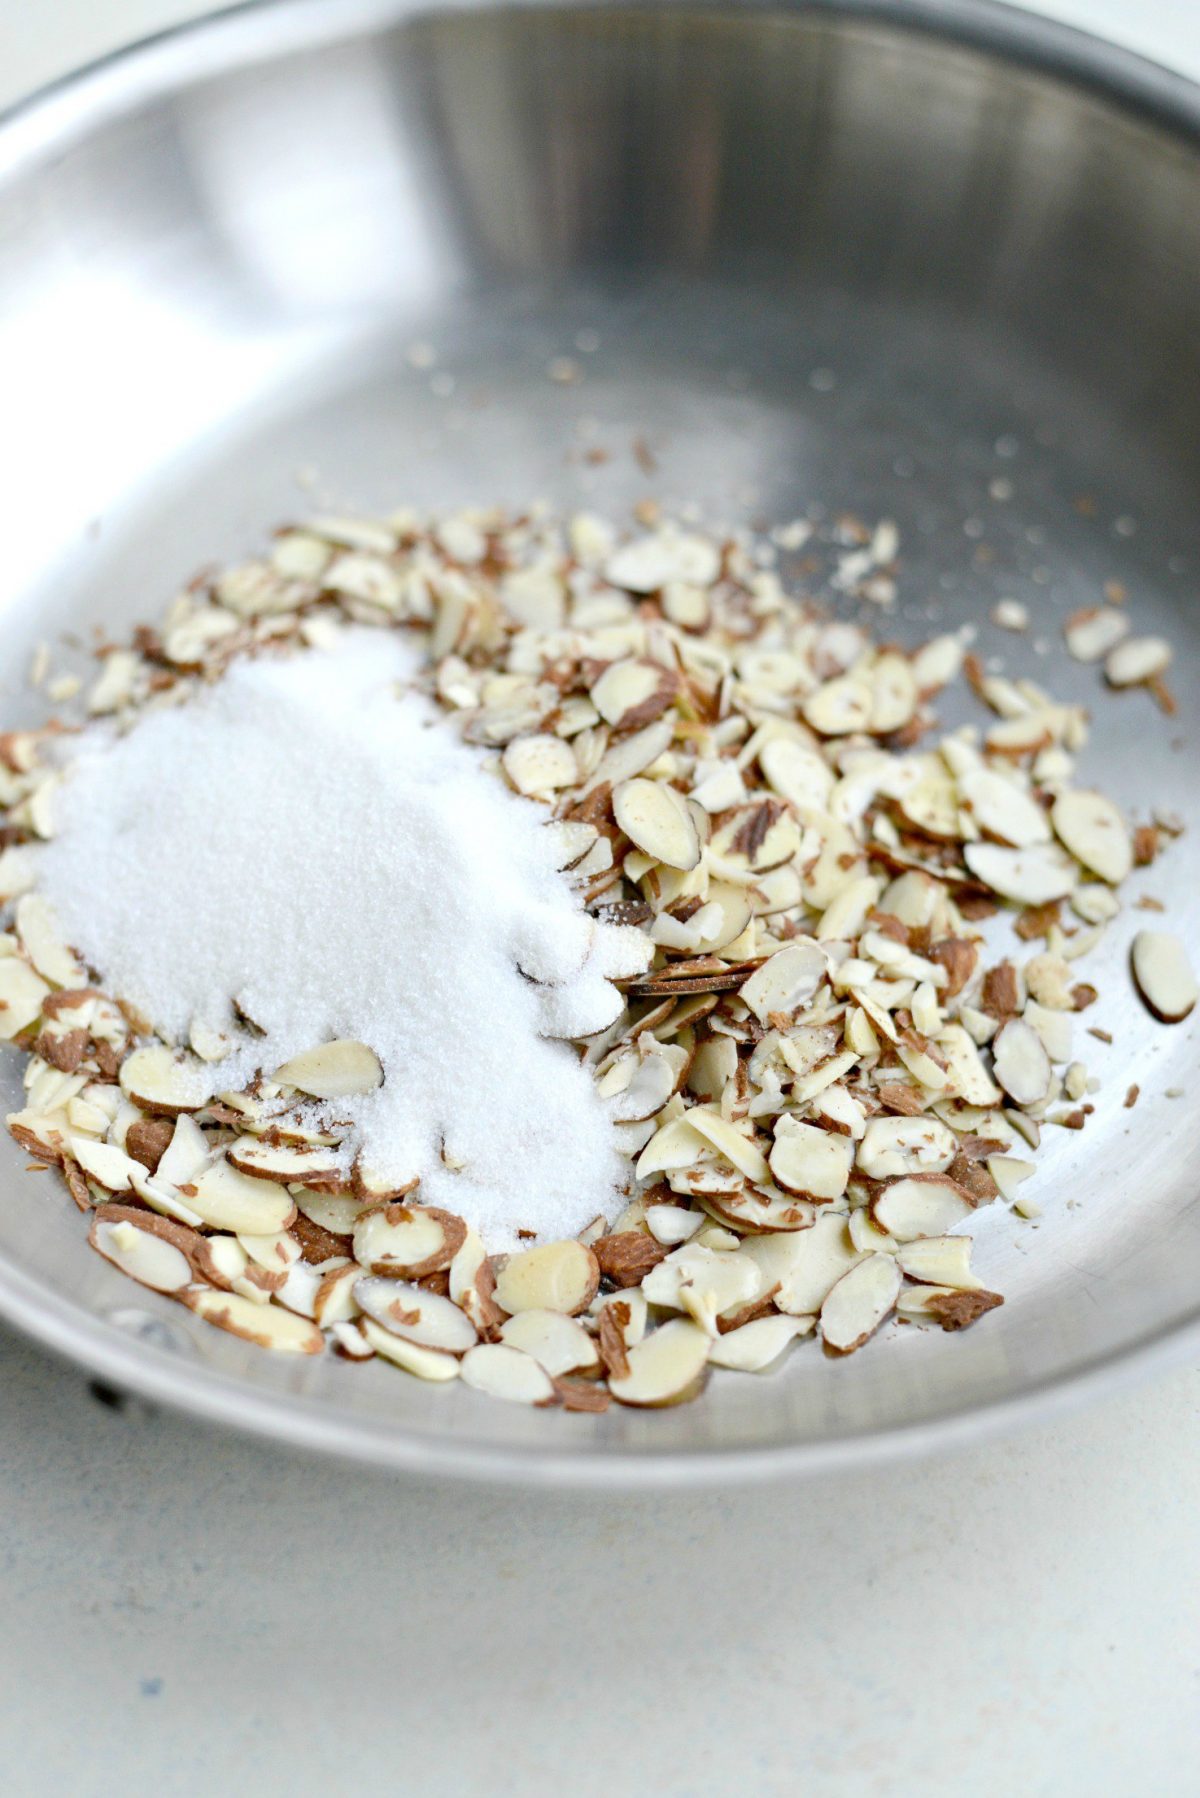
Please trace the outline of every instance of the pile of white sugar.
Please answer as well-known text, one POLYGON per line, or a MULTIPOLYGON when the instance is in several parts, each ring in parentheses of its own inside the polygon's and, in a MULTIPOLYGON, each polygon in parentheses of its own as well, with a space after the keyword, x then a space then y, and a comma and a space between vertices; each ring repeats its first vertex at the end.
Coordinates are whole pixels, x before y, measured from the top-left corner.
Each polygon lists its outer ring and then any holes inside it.
POLYGON ((263 1029, 214 1069, 213 1091, 236 1089, 300 1051, 340 1036, 368 1042, 385 1069, 382 1087, 329 1108, 352 1126, 348 1148, 387 1178, 421 1177, 420 1197, 466 1217, 495 1249, 516 1246, 518 1228, 560 1237, 619 1209, 622 1168, 594 1081, 568 1044, 543 1037, 548 1000, 561 1035, 596 1028, 614 999, 595 955, 596 931, 554 863, 544 809, 509 792, 419 696, 396 692, 415 665, 407 646, 377 631, 361 631, 331 649, 241 663, 183 705, 145 717, 122 737, 94 728, 76 750, 57 800, 56 836, 44 850, 38 882, 69 939, 100 974, 105 990, 133 1003, 167 1034, 183 1042, 194 1019, 230 1031, 232 999, 263 1029))

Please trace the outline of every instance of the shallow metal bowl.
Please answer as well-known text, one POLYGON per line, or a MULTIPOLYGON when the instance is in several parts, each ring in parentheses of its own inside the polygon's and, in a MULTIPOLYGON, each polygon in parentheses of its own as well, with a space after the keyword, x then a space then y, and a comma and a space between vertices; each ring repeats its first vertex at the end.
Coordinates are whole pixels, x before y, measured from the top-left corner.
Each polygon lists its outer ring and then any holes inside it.
MULTIPOLYGON (((975 618, 983 650, 1097 708, 1088 767, 1135 812, 1163 805, 1194 815, 1193 717, 1200 474, 1200 98, 1187 84, 1073 34, 983 5, 557 7, 422 12, 387 0, 285 0, 228 14, 118 57, 18 111, 0 131, 0 261, 5 712, 35 716, 23 679, 36 640, 122 632, 204 563, 241 554, 320 497, 349 505, 550 500, 615 509, 647 495, 774 521, 823 505, 898 520, 906 547, 897 633, 975 618), (1172 638, 1180 716, 1167 721, 1144 693, 1106 700, 1096 674, 1064 659, 1060 622, 1112 579, 1124 584, 1139 625, 1172 638), (1001 595, 1029 605, 1033 630, 1004 638, 987 620, 1001 595), (548 377, 563 357, 581 378, 548 377)), ((935 1445, 1039 1409, 1196 1339, 1200 1285, 1195 1031, 1154 1026, 1136 1006, 1122 965, 1138 913, 1125 911, 1094 974, 1113 1047, 1078 1036, 1104 1091, 1085 1133, 1051 1132, 1036 1226, 996 1206, 981 1219, 977 1263, 1008 1304, 960 1339, 898 1328, 844 1365, 802 1348, 776 1377, 718 1376, 702 1403, 663 1413, 564 1417, 425 1386, 388 1368, 271 1359, 126 1282, 87 1248, 81 1218, 5 1139, 0 1229, 0 1313, 113 1381, 219 1421, 380 1463, 466 1474, 618 1483, 809 1468, 935 1445)), ((1187 837, 1133 884, 1195 927, 1198 864, 1187 837)))

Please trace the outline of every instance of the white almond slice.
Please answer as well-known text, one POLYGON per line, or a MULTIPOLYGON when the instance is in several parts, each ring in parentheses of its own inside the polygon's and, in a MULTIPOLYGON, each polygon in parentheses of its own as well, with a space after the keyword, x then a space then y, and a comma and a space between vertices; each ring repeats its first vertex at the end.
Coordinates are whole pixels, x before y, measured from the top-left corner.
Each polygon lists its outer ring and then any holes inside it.
POLYGON ((0 1040, 11 1040, 35 1021, 41 1013, 43 1005, 51 990, 48 984, 23 961, 12 954, 0 960, 0 1040))
POLYGON ((507 745, 501 758, 504 770, 516 791, 527 796, 542 796, 575 784, 579 776, 578 764, 570 744, 555 735, 541 734, 518 737, 507 745))
POLYGON ((668 1204, 657 1204, 646 1207, 645 1222, 654 1240, 668 1247, 679 1246, 697 1233, 704 1223, 704 1213, 668 1204))
POLYGON ((840 1354, 849 1354, 861 1347, 893 1311, 902 1282, 901 1272, 892 1256, 875 1253, 867 1257, 842 1277, 824 1300, 820 1314, 821 1335, 828 1349, 840 1354))
POLYGON ((70 1152, 91 1179, 111 1193, 130 1190, 133 1174, 141 1165, 120 1149, 110 1144, 94 1142, 80 1136, 71 1136, 69 1140, 70 1152))
POLYGON ((914 828, 930 837, 946 840, 957 839, 962 834, 960 819, 957 787, 948 779, 925 779, 900 794, 898 805, 904 817, 914 828))
POLYGON ((1127 614, 1114 607, 1096 607, 1074 614, 1064 626, 1064 637, 1068 653, 1075 659, 1087 664, 1103 659, 1128 633, 1130 624, 1127 614))
POLYGON ((802 708, 804 718, 814 730, 827 737, 843 736, 870 729, 874 703, 874 697, 870 683, 853 675, 842 675, 826 682, 805 698, 802 708))
MULTIPOLYGON (((1048 1008, 1031 998, 1027 1001, 1022 1015, 1023 1021, 1037 1033, 1052 1063, 1068 1063, 1072 1057, 1073 1014, 1048 1008)), ((1015 1113, 1014 1122, 1021 1114, 1015 1113)))
POLYGON ((800 1121, 788 1114, 776 1119, 773 1145, 769 1158, 770 1172, 777 1184, 788 1192, 822 1202, 839 1199, 845 1191, 856 1149, 851 1139, 800 1121))
POLYGON ((119 1075, 121 1088, 128 1098, 144 1110, 163 1115, 172 1115, 201 1109, 212 1095, 212 1080, 207 1068, 200 1062, 178 1056, 164 1045, 153 1045, 133 1051, 121 1064, 119 1075))
POLYGON ((957 1141, 952 1131, 936 1118, 896 1116, 870 1119, 856 1153, 857 1164, 869 1178, 884 1179, 919 1173, 939 1173, 948 1168, 957 1151, 957 1141))
POLYGON ((628 1350, 628 1372, 622 1376, 610 1376, 609 1387, 614 1399, 627 1406, 656 1408, 686 1401, 699 1391, 710 1349, 710 1336, 696 1324, 686 1319, 679 1318, 668 1321, 628 1350))
POLYGON ((1119 810, 1108 798, 1097 792, 1069 789, 1056 797, 1051 814, 1054 829, 1063 845, 1086 867, 1113 886, 1118 885, 1129 873, 1133 864, 1133 846, 1129 831, 1119 810))
POLYGON ((336 1039, 294 1056, 275 1071, 274 1081, 294 1087, 313 1097, 328 1099, 368 1093, 381 1085, 384 1072, 375 1053, 368 1045, 351 1039, 336 1039))
POLYGON ((996 893, 1021 905, 1035 906, 1068 896, 1076 885, 1078 874, 1076 863, 1055 844, 1035 844, 1025 848, 1011 848, 1000 844, 980 842, 965 844, 963 855, 969 871, 996 893))
POLYGON ((269 1235, 287 1229, 296 1216, 296 1207, 288 1190, 277 1184, 247 1176, 223 1159, 206 1169, 183 1195, 184 1202, 205 1223, 215 1229, 250 1235, 269 1235))
POLYGON ((985 767, 978 767, 959 780, 959 801, 983 834, 1004 845, 1016 848, 1024 848, 1051 841, 1051 829, 1044 810, 1031 795, 1005 776, 985 767))
POLYGON ((603 783, 608 783, 615 789, 622 783, 637 776, 660 759, 670 747, 674 736, 674 723, 669 718, 656 721, 642 730, 623 737, 608 747, 589 779, 587 791, 591 791, 603 783))
POLYGON ((1018 1187, 1036 1173, 1036 1165, 1032 1162, 1016 1157, 1000 1154, 987 1157, 986 1166, 999 1191, 1001 1197, 1008 1203, 1012 1203, 1016 1197, 1018 1187))
POLYGON ((194 1276, 190 1261, 180 1248, 150 1227, 141 1228, 126 1220, 113 1222, 97 1217, 88 1236, 91 1245, 124 1273, 153 1290, 168 1293, 177 1293, 192 1283, 194 1276))
POLYGON ((592 1250, 575 1238, 542 1244, 510 1256, 495 1280, 495 1300, 505 1311, 514 1314, 529 1310, 546 1310, 573 1316, 586 1309, 598 1289, 599 1265, 592 1250))
POLYGON ((852 1245, 863 1255, 879 1252, 895 1252, 898 1246, 895 1238, 877 1225, 868 1207, 863 1206, 851 1212, 847 1221, 847 1229, 852 1245))
POLYGON ((943 1235, 970 1217, 974 1209, 969 1197, 946 1174, 908 1176, 888 1185, 872 1204, 872 1214, 880 1228, 903 1244, 917 1238, 943 1235))
POLYGON ((709 1358, 711 1365, 744 1372, 759 1373, 775 1364, 793 1340, 811 1333, 815 1323, 813 1317, 779 1316, 761 1317, 719 1336, 711 1344, 709 1358))
POLYGON ((466 1225, 457 1216, 438 1208, 391 1202, 361 1211, 353 1226, 353 1248, 356 1261, 374 1274, 409 1280, 419 1279, 448 1268, 466 1239, 466 1225))
POLYGON ((771 1013, 794 1013, 812 1001, 827 973, 828 961, 824 951, 814 939, 806 938, 788 943, 768 959, 740 988, 740 997, 762 1024, 766 1024, 771 1013))
POLYGON ((688 872, 700 861, 701 845, 694 818, 681 794, 667 784, 636 777, 623 783, 613 792, 613 812, 618 826, 642 851, 668 866, 688 872))
POLYGON ((173 1188, 149 1175, 138 1163, 135 1171, 131 1171, 130 1178, 133 1189, 144 1202, 155 1211, 168 1219, 177 1221, 193 1228, 198 1228, 207 1221, 173 1188))
POLYGON ((31 892, 18 899, 15 912, 16 930, 26 954, 36 971, 46 980, 59 987, 72 988, 83 986, 86 977, 84 968, 63 940, 53 910, 41 894, 31 892))
POLYGON ((874 735, 888 734, 901 730, 914 717, 918 702, 917 683, 908 657, 896 651, 879 655, 870 673, 873 701, 869 729, 874 735))
POLYGON ((969 1237, 940 1235, 911 1240, 901 1245, 896 1252, 897 1264, 908 1278, 924 1283, 960 1290, 979 1290, 981 1284, 971 1271, 970 1260, 973 1244, 969 1237))
MULTIPOLYGON (((368 1320, 360 1319, 353 1322, 338 1321, 328 1325, 328 1335, 337 1353, 347 1359, 364 1361, 371 1359, 375 1352, 373 1347, 366 1339, 364 1332, 368 1320)), ((457 1361, 452 1357, 445 1357, 457 1369, 457 1361)), ((402 1341, 397 1338, 392 1341, 398 1344, 402 1341)))
POLYGON ((1001 1092, 986 1070, 978 1048, 962 1024, 945 1026, 936 1037, 937 1047, 946 1064, 946 1084, 948 1092, 971 1106, 988 1107, 1000 1103, 1001 1092))
POLYGON ((1136 933, 1131 950, 1131 964, 1136 986, 1148 1009, 1160 1022, 1177 1023, 1187 1017, 1195 1006, 1198 995, 1197 983, 1184 944, 1172 933, 1146 930, 1136 933))
POLYGON ((763 1183, 769 1181, 769 1168, 767 1160, 761 1149, 718 1112, 705 1107, 697 1106, 688 1111, 683 1122, 727 1159, 730 1163, 750 1180, 763 1183))
POLYGON ((1050 1088, 1052 1073, 1050 1059, 1039 1033, 1021 1018, 1014 1018, 1007 1021, 997 1033, 992 1043, 993 1063, 996 1079, 1018 1106, 1035 1105, 1046 1098, 1050 1088))
POLYGON ((686 1070, 689 1058, 686 1051, 677 1045, 663 1044, 642 1055, 635 1050, 625 1054, 598 1085, 601 1096, 609 1100, 610 1115, 616 1123, 637 1123, 656 1116, 671 1098, 686 1070), (622 1087, 617 1084, 623 1077, 626 1081, 622 1087))
POLYGON ((384 1329, 426 1348, 453 1354, 463 1354, 477 1342, 477 1329, 465 1312, 450 1299, 417 1285, 386 1277, 367 1275, 358 1278, 354 1286, 354 1296, 366 1316, 384 1329))
POLYGON ((815 1316, 830 1289, 861 1257, 849 1238, 844 1216, 833 1212, 819 1212, 811 1228, 799 1232, 749 1237, 743 1243, 738 1254, 754 1262, 760 1271, 762 1291, 774 1290, 773 1301, 779 1311, 792 1315, 815 1316))
POLYGON ((531 1356, 514 1347, 501 1343, 484 1343, 471 1348, 463 1358, 460 1371, 465 1384, 493 1398, 533 1406, 546 1406, 554 1403, 557 1395, 553 1380, 542 1366, 531 1356))
POLYGON ((296 1196, 299 1211, 314 1223, 336 1235, 349 1236, 366 1201, 357 1196, 302 1190, 296 1196))
POLYGON ((736 1310, 758 1298, 762 1289, 760 1271, 756 1263, 736 1252, 716 1250, 698 1243, 689 1243, 671 1253, 645 1276, 640 1288, 647 1303, 679 1311, 686 1311, 711 1335, 717 1334, 717 1320, 723 1312, 736 1310))
POLYGON ((196 1181, 212 1159, 211 1146, 202 1129, 189 1114, 182 1113, 176 1118, 170 1142, 160 1158, 155 1173, 157 1178, 169 1185, 179 1187, 196 1181))
POLYGON ((527 1310, 506 1319, 499 1331, 501 1342, 532 1357, 553 1379, 577 1372, 593 1372, 599 1368, 599 1356, 595 1343, 584 1327, 574 1319, 557 1312, 542 1310, 527 1310))
POLYGON ((656 712, 662 712, 674 696, 676 683, 666 670, 649 661, 629 658, 610 664, 591 689, 590 698, 603 719, 616 728, 628 729, 651 722, 656 712))
POLYGON ((1111 650, 1105 659, 1105 676, 1110 685, 1120 688, 1141 684, 1163 673, 1172 660, 1172 648, 1165 639, 1151 637, 1127 638, 1111 650))
POLYGON ((461 1362, 457 1355, 425 1347, 383 1328, 368 1317, 362 1317, 356 1326, 370 1349, 414 1376, 430 1382, 441 1383, 456 1379, 460 1376, 461 1362))
POLYGON ((665 528, 660 532, 628 543, 610 555, 604 567, 604 575, 611 585, 636 594, 654 593, 674 582, 702 588, 710 587, 720 573, 721 557, 716 546, 703 537, 665 528))
POLYGON ((668 1119, 650 1138, 642 1150, 634 1170, 638 1181, 646 1181, 656 1175, 692 1167, 709 1150, 706 1141, 691 1125, 692 1111, 684 1115, 668 1119))
POLYGON ((787 736, 780 735, 769 738, 761 747, 758 754, 759 765, 768 783, 775 792, 802 809, 824 811, 833 785, 833 772, 818 752, 787 736))
POLYGON ((929 641, 914 653, 912 664, 914 676, 919 692, 923 695, 934 693, 956 678, 964 660, 964 647, 959 635, 944 634, 929 641))
POLYGON ((327 1148, 311 1148, 264 1141, 252 1136, 241 1136, 227 1150, 228 1161, 239 1171, 265 1181, 302 1184, 333 1179, 343 1170, 339 1153, 327 1148))
POLYGON ((312 1355, 321 1353, 324 1347, 324 1336, 312 1322, 280 1307, 258 1303, 233 1293, 194 1288, 180 1294, 181 1301, 206 1321, 259 1346, 276 1352, 312 1355))

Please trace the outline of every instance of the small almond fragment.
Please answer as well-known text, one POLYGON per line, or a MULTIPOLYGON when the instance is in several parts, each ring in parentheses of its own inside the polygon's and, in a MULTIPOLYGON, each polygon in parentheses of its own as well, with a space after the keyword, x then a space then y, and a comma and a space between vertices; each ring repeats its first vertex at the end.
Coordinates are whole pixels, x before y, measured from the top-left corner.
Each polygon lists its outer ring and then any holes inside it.
POLYGON ((669 1250, 651 1237, 637 1230, 617 1231, 599 1239, 592 1245, 602 1277, 620 1288, 637 1288, 652 1268, 666 1257, 669 1250))
POLYGON ((1164 672, 1172 660, 1171 646, 1163 638, 1151 637, 1129 637, 1118 643, 1108 654, 1105 661, 1105 677, 1111 686, 1119 688, 1146 683, 1164 672))

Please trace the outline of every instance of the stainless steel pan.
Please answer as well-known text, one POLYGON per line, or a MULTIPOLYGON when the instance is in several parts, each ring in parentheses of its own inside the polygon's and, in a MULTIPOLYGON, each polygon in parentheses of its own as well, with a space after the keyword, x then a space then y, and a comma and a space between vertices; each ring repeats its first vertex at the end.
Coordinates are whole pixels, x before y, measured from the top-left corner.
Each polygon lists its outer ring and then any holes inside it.
MULTIPOLYGON (((353 505, 530 498, 619 508, 650 492, 738 516, 788 517, 813 502, 899 520, 907 549, 899 631, 976 618, 983 650, 1098 706, 1090 767, 1134 810, 1163 804, 1198 817, 1193 740, 1200 542, 1200 96, 1184 82, 1083 38, 993 6, 951 4, 416 10, 397 0, 286 0, 233 12, 111 60, 21 109, 0 129, 0 361, 5 713, 34 716, 23 678, 34 641, 120 629, 150 613, 201 563, 238 554, 322 495, 353 505), (1102 704, 1096 676, 1061 655, 1060 623, 1109 579, 1124 583, 1140 624, 1174 640, 1180 716, 1167 722, 1144 694, 1102 704), (1000 595, 1028 603, 1034 631, 1003 641, 986 616, 1000 595), (556 357, 579 364, 577 384, 547 378, 556 357)), ((0 1208, 0 1313, 108 1379, 221 1422, 381 1463, 492 1476, 619 1483, 806 1469, 943 1444, 1098 1388, 1197 1340, 1200 1279, 1196 1033, 1153 1026, 1132 1000, 1121 963, 1137 914, 1125 914, 1095 975, 1114 1048, 1080 1037, 1105 1092, 1089 1129, 1053 1144, 1036 1227, 995 1206, 983 1221, 978 1260, 1009 1303, 963 1338, 899 1331, 842 1366, 802 1350, 777 1378, 718 1377, 703 1403, 662 1414, 564 1418, 428 1388, 387 1368, 274 1361, 137 1290, 88 1250, 74 1207, 5 1140, 0 1208)), ((1139 885, 1195 931, 1197 861, 1187 837, 1139 885)))

